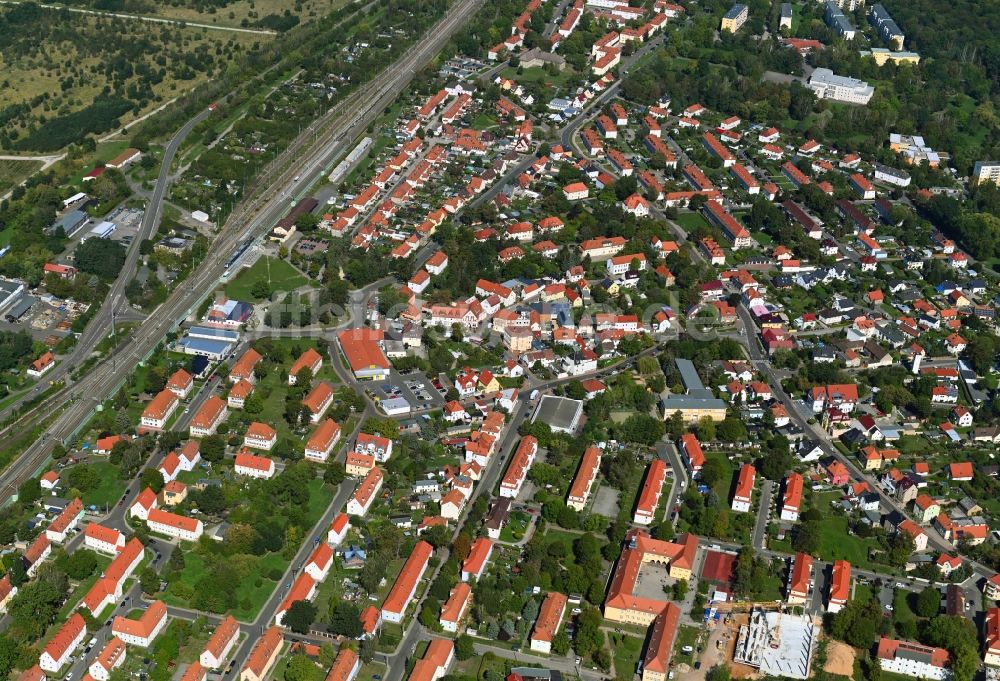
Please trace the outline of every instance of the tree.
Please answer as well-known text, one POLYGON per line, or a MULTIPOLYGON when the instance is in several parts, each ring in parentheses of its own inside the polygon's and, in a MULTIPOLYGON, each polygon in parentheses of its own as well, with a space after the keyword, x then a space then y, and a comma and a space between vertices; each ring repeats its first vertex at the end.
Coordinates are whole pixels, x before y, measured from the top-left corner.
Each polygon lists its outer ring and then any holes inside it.
POLYGON ((96 570, 98 566, 98 560, 96 555, 93 551, 87 550, 77 550, 70 554, 62 554, 56 561, 57 566, 71 578, 78 581, 85 579, 93 574, 96 570))
POLYGON ((284 618, 284 623, 294 632, 301 634, 308 634, 316 617, 317 611, 316 606, 311 602, 306 600, 302 600, 293 602, 284 618))
POLYGON ((921 617, 929 618, 937 615, 940 609, 941 598, 941 594, 937 587, 933 586, 928 586, 916 595, 914 612, 921 617))
POLYGON ((819 522, 815 521, 805 521, 798 524, 793 531, 793 539, 792 544, 796 551, 809 554, 813 554, 818 550, 822 531, 819 522))
POLYGON ((125 261, 126 252, 124 247, 120 242, 101 238, 89 238, 82 242, 74 252, 74 259, 76 267, 82 272, 94 274, 103 279, 114 279, 122 269, 125 261))
POLYGON ((852 646, 862 648, 869 646, 876 636, 879 624, 882 620, 881 606, 878 599, 872 598, 865 602, 853 600, 848 602, 846 606, 832 618, 830 630, 832 636, 847 643, 852 646))
POLYGON ((142 590, 145 594, 152 595, 160 591, 160 578, 156 571, 151 567, 145 567, 140 575, 140 582, 142 590))
POLYGON ((465 634, 461 634, 455 642, 455 650, 456 658, 461 661, 469 659, 474 655, 474 646, 473 639, 469 636, 465 634))
POLYGON ((270 298, 272 291, 270 284, 264 280, 258 280, 251 286, 250 293, 253 298, 258 299, 265 299, 270 298))
POLYGON ((357 606, 348 601, 337 600, 331 607, 330 618, 328 626, 328 630, 335 635, 341 635, 351 638, 356 638, 362 634, 362 626, 360 620, 360 611, 357 606))
POLYGON ((24 482, 18 489, 18 500, 23 504, 28 505, 32 505, 41 498, 41 490, 39 478, 33 478, 24 482))
POLYGON ((730 669, 727 665, 723 664, 721 665, 717 665, 710 669, 706 677, 707 681, 730 681, 731 677, 730 669))
POLYGON ((217 462, 223 459, 225 451, 225 441, 221 435, 211 435, 202 439, 200 443, 199 450, 202 458, 209 462, 217 462))
POLYGON ((318 666, 304 654, 296 654, 291 659, 285 669, 284 676, 284 681, 320 681, 323 677, 322 673, 318 666))
POLYGON ((100 477, 96 469, 88 465, 77 465, 67 469, 65 473, 66 484, 83 492, 89 491, 100 485, 100 477))
POLYGON ((705 441, 714 441, 716 438, 716 427, 712 417, 706 416, 699 419, 697 426, 697 433, 700 440, 705 441))
POLYGON ((165 484, 162 473, 156 468, 151 467, 144 470, 140 477, 140 486, 144 488, 147 487, 151 488, 153 492, 158 494, 163 488, 165 484))

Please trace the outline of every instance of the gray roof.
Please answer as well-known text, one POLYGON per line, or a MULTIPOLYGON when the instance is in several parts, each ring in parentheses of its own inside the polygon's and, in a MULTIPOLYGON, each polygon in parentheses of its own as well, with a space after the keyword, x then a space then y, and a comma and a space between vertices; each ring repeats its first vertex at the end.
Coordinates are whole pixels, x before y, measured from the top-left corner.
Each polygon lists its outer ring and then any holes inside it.
POLYGON ((661 405, 665 413, 672 413, 675 411, 689 409, 727 409, 727 404, 723 399, 686 395, 671 395, 662 400, 661 405))
POLYGON ((676 358, 675 365, 680 373, 683 384, 688 393, 703 390, 704 386, 696 369, 692 361, 684 358, 676 358))
POLYGON ((740 15, 748 7, 744 4, 739 3, 734 5, 730 9, 725 16, 725 18, 730 19, 734 19, 740 15))
POLYGON ((539 420, 550 425, 553 429, 572 430, 577 426, 583 409, 583 401, 552 395, 544 395, 539 403, 532 418, 532 423, 539 420))

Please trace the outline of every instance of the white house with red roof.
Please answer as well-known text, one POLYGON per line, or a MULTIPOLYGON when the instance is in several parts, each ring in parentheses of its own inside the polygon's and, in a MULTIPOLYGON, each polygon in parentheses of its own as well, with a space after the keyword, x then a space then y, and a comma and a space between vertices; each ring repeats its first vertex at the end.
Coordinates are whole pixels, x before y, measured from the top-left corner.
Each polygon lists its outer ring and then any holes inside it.
POLYGON ((303 569, 307 573, 318 582, 324 581, 332 567, 334 554, 332 548, 326 543, 321 542, 316 547, 303 569))
POLYGON ((125 535, 117 529, 107 527, 98 523, 91 522, 86 527, 84 531, 84 545, 88 548, 101 553, 112 555, 117 555, 125 546, 125 535))
POLYGON ((245 450, 243 450, 236 454, 234 470, 237 475, 259 479, 269 479, 275 475, 276 469, 274 461, 270 458, 251 454, 245 450))
POLYGON ((337 515, 332 522, 327 534, 327 543, 333 546, 338 546, 343 542, 351 526, 348 514, 342 512, 337 515))
POLYGON ((462 564, 461 575, 463 581, 467 582, 474 578, 478 580, 484 573, 492 554, 494 546, 492 541, 485 537, 479 537, 473 543, 468 556, 462 564))
POLYGON ((158 507, 159 503, 156 493, 150 488, 146 486, 137 496, 129 510, 130 516, 144 521, 147 520, 149 511, 158 507))
POLYGON ((59 672, 82 642, 87 634, 85 619, 78 613, 74 613, 49 641, 43 650, 39 658, 39 665, 42 670, 52 673, 59 672))

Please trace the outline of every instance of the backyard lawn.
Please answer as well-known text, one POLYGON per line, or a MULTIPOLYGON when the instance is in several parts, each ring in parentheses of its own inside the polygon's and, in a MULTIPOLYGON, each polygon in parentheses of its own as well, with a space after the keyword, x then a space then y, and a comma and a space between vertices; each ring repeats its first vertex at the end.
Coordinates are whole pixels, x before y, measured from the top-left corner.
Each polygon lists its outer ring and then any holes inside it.
POLYGON ((269 257, 262 257, 250 267, 240 272, 237 277, 226 285, 225 290, 226 295, 231 299, 256 302, 262 299, 252 295, 251 291, 256 283, 270 281, 270 287, 272 291, 291 291, 308 284, 309 280, 287 261, 269 257))
POLYGON ((120 478, 118 468, 107 461, 97 461, 89 465, 98 475, 100 481, 96 487, 82 494, 82 502, 87 506, 93 505, 99 508, 113 506, 119 501, 126 488, 126 482, 120 478))
POLYGON ((704 229, 712 227, 700 213, 690 212, 683 213, 679 213, 675 221, 687 231, 691 231, 695 229, 704 229))
POLYGON ((643 640, 636 637, 613 633, 609 637, 613 652, 615 673, 618 679, 632 679, 638 666, 643 644, 643 640))

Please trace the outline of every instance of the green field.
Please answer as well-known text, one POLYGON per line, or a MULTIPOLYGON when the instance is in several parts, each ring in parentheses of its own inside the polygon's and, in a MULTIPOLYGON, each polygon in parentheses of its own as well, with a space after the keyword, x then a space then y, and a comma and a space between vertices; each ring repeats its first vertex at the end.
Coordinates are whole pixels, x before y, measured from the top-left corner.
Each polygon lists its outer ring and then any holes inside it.
POLYGON ((251 291, 258 282, 270 282, 271 291, 291 291, 308 284, 309 280, 287 261, 269 257, 262 257, 252 266, 240 272, 237 277, 226 285, 225 292, 229 298, 239 300, 257 302, 262 299, 252 295, 251 291))
POLYGON ((683 213, 679 213, 675 221, 688 232, 697 229, 706 229, 712 227, 700 213, 688 212, 683 213))
POLYGON ((42 165, 41 161, 22 160, 0 160, 0 196, 4 195, 9 190, 21 182, 40 169, 42 165))
POLYGON ((643 644, 643 640, 636 637, 613 633, 608 636, 613 654, 615 674, 618 679, 632 679, 638 666, 643 644))
POLYGON ((119 500, 126 489, 126 482, 120 478, 118 468, 107 461, 97 461, 89 466, 99 473, 100 479, 98 486, 82 495, 82 500, 86 506, 93 505, 99 507, 113 507, 119 500))
POLYGON ((674 647, 674 659, 678 662, 685 662, 689 664, 693 664, 694 658, 694 653, 685 653, 681 652, 683 647, 688 646, 695 648, 697 642, 699 631, 699 627, 687 625, 680 625, 674 647))

